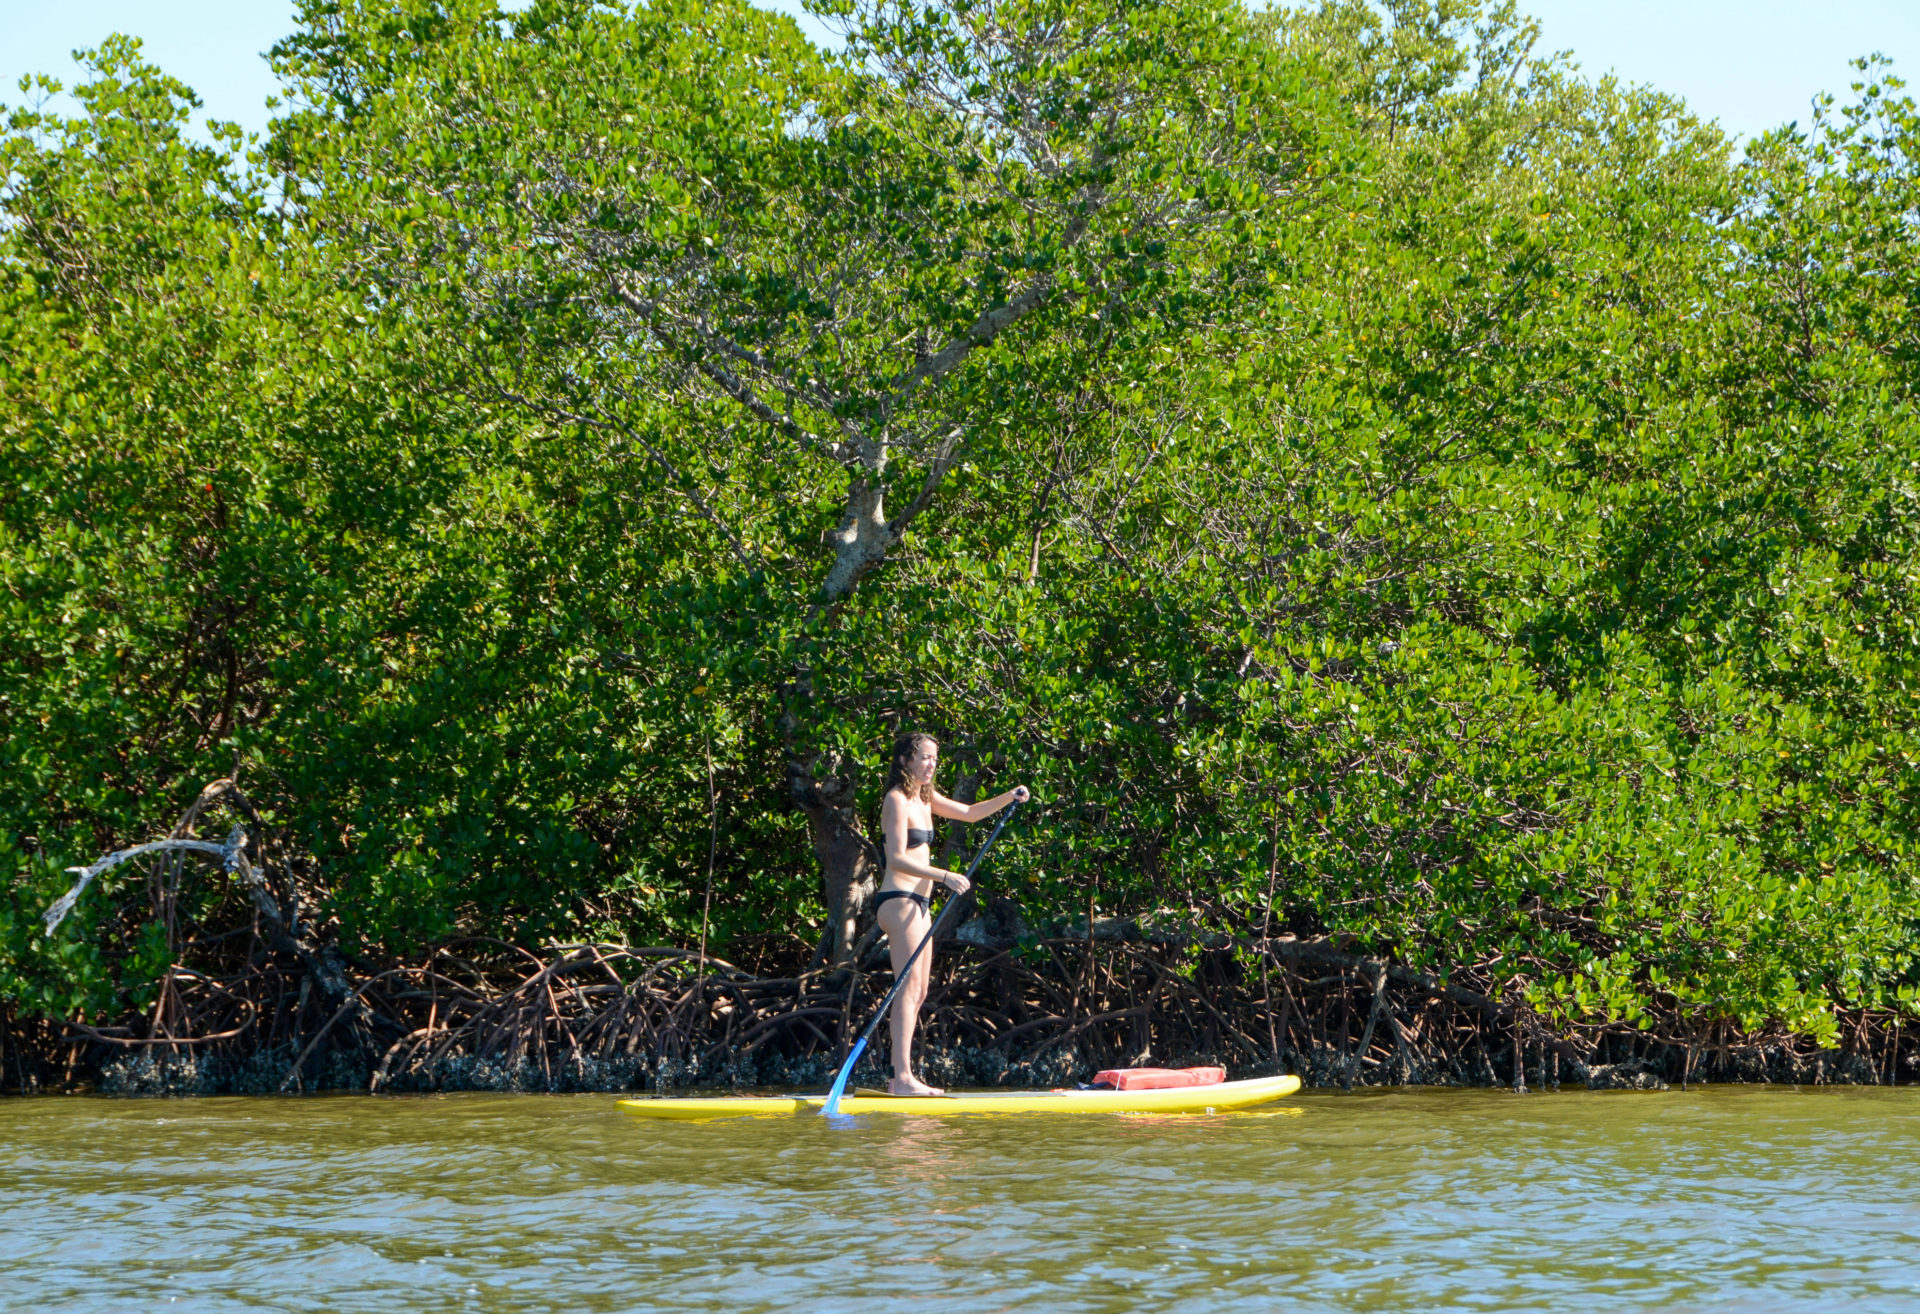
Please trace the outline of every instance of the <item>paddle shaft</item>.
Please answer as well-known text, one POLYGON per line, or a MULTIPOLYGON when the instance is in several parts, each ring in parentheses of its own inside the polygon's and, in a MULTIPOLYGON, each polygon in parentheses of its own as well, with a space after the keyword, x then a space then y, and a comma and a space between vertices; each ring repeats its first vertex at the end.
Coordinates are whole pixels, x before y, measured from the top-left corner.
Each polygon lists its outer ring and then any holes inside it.
MULTIPOLYGON (((854 1067, 909 976, 920 955, 926 950, 961 900, 957 895, 948 899, 937 918, 902 967, 897 971, 895 983, 884 998, 850 1052, 832 1087, 823 1113, 834 1113, 854 1067)), ((1007 807, 963 874, 969 882, 1006 825, 1021 805, 1016 801, 1007 807)))

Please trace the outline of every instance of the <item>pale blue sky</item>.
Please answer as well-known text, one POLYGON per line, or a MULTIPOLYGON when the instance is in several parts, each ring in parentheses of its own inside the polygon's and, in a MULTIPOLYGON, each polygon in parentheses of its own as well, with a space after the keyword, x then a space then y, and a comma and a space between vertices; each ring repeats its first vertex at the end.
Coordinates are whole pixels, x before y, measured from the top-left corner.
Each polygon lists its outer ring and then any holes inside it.
MULTIPOLYGON (((1753 135, 1791 119, 1806 122, 1809 100, 1822 89, 1844 94, 1851 75, 1847 60, 1877 50, 1894 57, 1897 70, 1920 85, 1920 0, 1559 0, 1522 0, 1521 7, 1541 18, 1546 48, 1570 50, 1590 74, 1606 71, 1677 94, 1733 132, 1753 135)), ((232 119, 257 132, 269 117, 263 103, 275 88, 261 55, 291 25, 289 0, 0 0, 0 103, 19 105, 18 77, 40 71, 71 80, 69 52, 119 29, 143 37, 150 59, 197 90, 211 116, 232 119)), ((797 0, 776 5, 797 12, 797 0)))

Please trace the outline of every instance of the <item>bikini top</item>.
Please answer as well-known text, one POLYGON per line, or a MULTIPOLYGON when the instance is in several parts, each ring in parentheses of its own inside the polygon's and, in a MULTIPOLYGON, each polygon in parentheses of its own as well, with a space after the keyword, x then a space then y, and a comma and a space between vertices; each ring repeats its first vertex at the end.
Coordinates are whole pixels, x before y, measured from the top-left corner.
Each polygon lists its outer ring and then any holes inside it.
POLYGON ((935 833, 933 829, 917 829, 909 827, 905 832, 906 844, 907 849, 923 845, 931 847, 935 838, 935 833))

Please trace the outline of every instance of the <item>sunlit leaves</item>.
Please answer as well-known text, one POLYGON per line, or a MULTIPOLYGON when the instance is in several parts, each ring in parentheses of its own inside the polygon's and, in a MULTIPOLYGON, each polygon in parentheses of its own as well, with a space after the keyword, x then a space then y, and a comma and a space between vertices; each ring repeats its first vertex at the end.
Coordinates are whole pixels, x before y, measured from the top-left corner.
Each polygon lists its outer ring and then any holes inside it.
POLYGON ((940 734, 952 788, 1037 787, 991 878, 1040 926, 1100 909, 1333 934, 1578 1020, 1780 1023, 1831 1038, 1834 1007, 1913 998, 1920 471, 1915 422, 1914 109, 1884 68, 1865 67, 1858 106, 1755 144, 1744 162, 1675 101, 1524 59, 1526 24, 1474 4, 1340 5, 1253 21, 1201 3, 822 6, 851 25, 859 62, 814 52, 787 20, 740 5, 554 3, 504 14, 485 4, 312 4, 278 57, 297 94, 259 163, 186 144, 184 91, 113 45, 75 122, 16 117, 8 137, 0 327, 0 827, 0 992, 57 1011, 128 1000, 159 959, 138 887, 102 888, 52 942, 33 930, 67 865, 167 826, 204 782, 236 770, 294 846, 346 942, 370 952, 462 932, 674 938, 692 927, 715 830, 717 938, 813 928, 818 882, 783 773, 796 742, 856 764, 856 810, 872 818, 883 746, 902 724, 940 734), (949 436, 953 463, 907 534, 830 607, 817 592, 856 466, 911 499, 949 436), (1022 288, 1045 286, 1034 313, 901 402, 902 375, 1022 288), (713 383, 688 331, 794 420, 785 428, 713 383))

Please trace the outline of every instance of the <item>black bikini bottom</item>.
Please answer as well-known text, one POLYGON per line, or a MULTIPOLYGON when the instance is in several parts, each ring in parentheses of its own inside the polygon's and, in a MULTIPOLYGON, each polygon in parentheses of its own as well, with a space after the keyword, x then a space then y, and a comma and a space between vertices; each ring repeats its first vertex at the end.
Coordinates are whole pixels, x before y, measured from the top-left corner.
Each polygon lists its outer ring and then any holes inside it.
POLYGON ((873 910, 877 915, 880 905, 891 899, 908 899, 918 904, 922 910, 930 910, 930 898, 926 895, 904 890, 893 889, 880 891, 874 899, 873 910))

